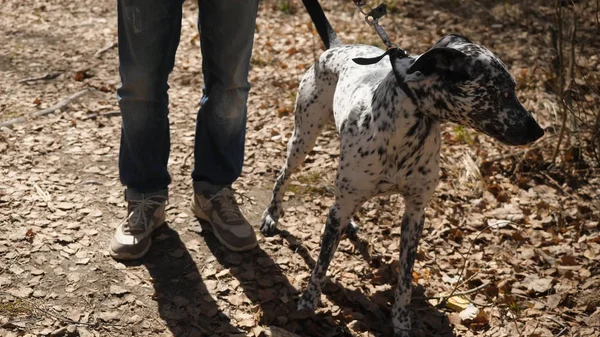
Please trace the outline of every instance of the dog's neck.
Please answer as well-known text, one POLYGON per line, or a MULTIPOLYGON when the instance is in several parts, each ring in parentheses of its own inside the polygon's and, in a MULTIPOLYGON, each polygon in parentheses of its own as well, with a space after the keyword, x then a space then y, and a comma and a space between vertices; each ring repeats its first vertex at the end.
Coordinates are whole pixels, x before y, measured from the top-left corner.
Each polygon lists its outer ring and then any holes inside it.
POLYGON ((432 94, 421 85, 414 85, 404 79, 408 76, 405 71, 412 62, 409 58, 396 61, 404 63, 402 67, 398 67, 400 71, 391 70, 383 79, 374 91, 373 102, 374 102, 373 111, 386 111, 382 116, 373 116, 375 120, 379 120, 384 126, 389 125, 396 130, 401 130, 416 119, 421 119, 427 117, 432 120, 438 122, 444 121, 447 116, 443 112, 436 108, 435 101, 431 100, 432 94))
POLYGON ((407 70, 414 61, 414 57, 396 60, 395 67, 391 70, 382 83, 386 87, 391 91, 395 92, 393 97, 398 96, 402 97, 395 102, 398 110, 419 113, 440 122, 457 122, 459 113, 464 113, 465 108, 460 100, 452 99, 457 94, 451 92, 452 87, 444 84, 438 76, 430 76, 424 79, 421 74, 407 74, 407 70))
POLYGON ((418 102, 411 98, 412 91, 408 91, 399 86, 396 74, 391 70, 382 80, 374 91, 373 98, 373 111, 385 111, 384 116, 372 116, 376 119, 382 119, 392 123, 398 123, 402 125, 406 119, 413 118, 417 112, 417 104, 418 102))
POLYGON ((389 133, 389 138, 390 144, 394 143, 399 148, 404 147, 405 136, 417 137, 419 139, 426 139, 430 131, 439 129, 439 122, 438 118, 424 112, 420 109, 421 100, 411 97, 412 91, 408 93, 405 89, 398 85, 398 78, 403 74, 394 74, 391 70, 382 80, 374 91, 372 102, 373 119, 377 125, 378 131, 389 133))

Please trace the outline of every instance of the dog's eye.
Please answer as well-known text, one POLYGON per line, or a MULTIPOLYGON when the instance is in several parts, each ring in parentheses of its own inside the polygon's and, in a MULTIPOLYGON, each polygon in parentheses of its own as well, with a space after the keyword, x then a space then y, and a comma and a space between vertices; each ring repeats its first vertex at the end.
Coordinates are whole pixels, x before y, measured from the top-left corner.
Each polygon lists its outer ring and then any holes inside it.
POLYGON ((510 93, 508 92, 504 92, 503 95, 505 99, 508 99, 510 97, 510 93))

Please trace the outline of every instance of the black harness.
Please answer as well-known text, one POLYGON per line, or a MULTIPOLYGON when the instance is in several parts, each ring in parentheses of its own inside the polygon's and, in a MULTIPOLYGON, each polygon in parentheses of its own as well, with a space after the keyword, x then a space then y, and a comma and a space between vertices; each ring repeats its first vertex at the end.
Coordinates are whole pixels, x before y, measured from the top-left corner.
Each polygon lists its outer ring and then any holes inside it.
POLYGON ((399 48, 395 47, 389 49, 381 55, 376 57, 370 58, 353 58, 354 62, 360 65, 369 65, 377 63, 384 57, 389 55, 390 63, 391 61, 392 71, 396 79, 398 85, 405 93, 411 100, 413 104, 417 105, 417 101, 415 95, 404 80, 402 76, 396 70, 394 66, 395 60, 400 59, 407 58, 408 54, 403 50, 399 48))

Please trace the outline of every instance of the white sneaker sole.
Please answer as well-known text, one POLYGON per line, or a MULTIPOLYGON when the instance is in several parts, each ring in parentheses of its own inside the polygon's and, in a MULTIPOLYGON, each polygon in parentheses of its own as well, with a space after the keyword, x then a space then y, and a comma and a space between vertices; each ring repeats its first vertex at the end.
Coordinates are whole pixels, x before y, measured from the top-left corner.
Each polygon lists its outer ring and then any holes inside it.
MULTIPOLYGON (((152 238, 150 237, 150 243, 146 249, 137 254, 123 253, 119 253, 115 252, 109 247, 108 249, 109 253, 113 259, 118 260, 126 261, 135 260, 139 259, 146 255, 152 245, 152 238)), ((166 223, 166 214, 163 214, 163 216, 151 230, 150 236, 151 236, 154 231, 166 223)))

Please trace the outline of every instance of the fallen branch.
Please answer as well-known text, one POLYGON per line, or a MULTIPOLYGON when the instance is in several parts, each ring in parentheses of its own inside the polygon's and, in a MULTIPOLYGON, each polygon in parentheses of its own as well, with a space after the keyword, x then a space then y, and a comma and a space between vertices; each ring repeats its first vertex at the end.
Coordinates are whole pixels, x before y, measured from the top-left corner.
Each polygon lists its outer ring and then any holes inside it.
POLYGON ((24 83, 31 82, 39 80, 48 80, 53 79, 57 77, 63 73, 61 72, 58 72, 54 73, 48 73, 42 76, 37 76, 33 77, 25 78, 17 82, 20 83, 24 83))
POLYGON ((57 110, 59 110, 67 106, 75 100, 81 97, 90 92, 90 89, 85 89, 74 94, 64 99, 58 103, 52 106, 42 110, 31 113, 25 116, 14 118, 0 123, 0 128, 5 127, 10 127, 16 124, 19 124, 51 113, 57 110))
POLYGON ((120 111, 107 111, 109 112, 99 113, 95 113, 88 115, 84 118, 82 118, 82 120, 86 120, 93 119, 100 117, 104 117, 108 118, 122 115, 120 111))
POLYGON ((99 58, 100 58, 101 55, 107 51, 117 46, 119 44, 116 42, 112 42, 112 43, 106 46, 101 49, 98 50, 94 55, 94 57, 99 58))

